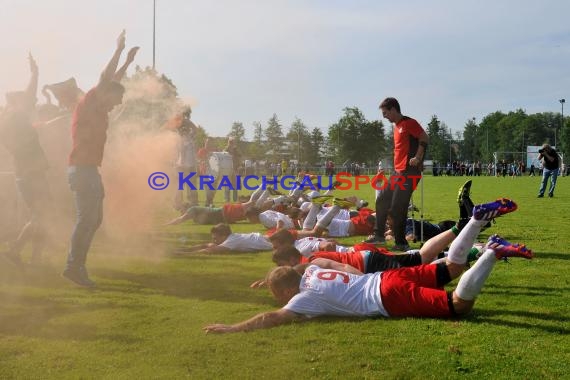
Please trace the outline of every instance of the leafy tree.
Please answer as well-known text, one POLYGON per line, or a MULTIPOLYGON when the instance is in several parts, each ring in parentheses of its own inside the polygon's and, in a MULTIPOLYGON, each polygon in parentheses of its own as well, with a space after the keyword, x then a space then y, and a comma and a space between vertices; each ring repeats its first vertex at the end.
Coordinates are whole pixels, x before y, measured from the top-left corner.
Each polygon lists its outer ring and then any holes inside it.
POLYGON ((463 131, 462 154, 463 159, 473 162, 481 160, 480 147, 478 143, 479 137, 479 127, 477 123, 475 118, 470 118, 466 123, 463 131))
POLYGON ((289 146, 291 150, 292 156, 296 158, 300 162, 305 159, 305 153, 310 147, 310 135, 306 127, 302 121, 298 118, 296 118, 288 132, 285 139, 289 142, 289 146))
POLYGON ((363 113, 356 107, 348 107, 343 110, 344 114, 338 121, 330 126, 328 131, 329 151, 334 152, 335 160, 339 163, 348 160, 352 162, 373 162, 383 155, 386 149, 383 123, 379 121, 370 122, 365 119, 363 113))
POLYGON ((264 131, 263 127, 261 123, 257 121, 253 123, 254 129, 253 143, 247 145, 248 149, 246 155, 250 157, 255 160, 259 160, 263 159, 265 154, 264 131))
POLYGON ((232 124, 232 125, 230 133, 229 132, 228 137, 232 137, 239 142, 240 141, 245 141, 245 129, 243 125, 243 123, 237 121, 232 124))
POLYGON ((311 132, 310 137, 310 147, 305 153, 304 161, 312 164, 316 164, 321 160, 321 156, 324 155, 325 145, 325 138, 321 130, 315 127, 311 132))
POLYGON ((281 159, 280 154, 282 150, 284 139, 282 127, 278 119, 276 114, 272 114, 274 115, 269 119, 266 127, 264 133, 267 140, 266 144, 268 148, 271 153, 271 158, 276 161, 281 159))

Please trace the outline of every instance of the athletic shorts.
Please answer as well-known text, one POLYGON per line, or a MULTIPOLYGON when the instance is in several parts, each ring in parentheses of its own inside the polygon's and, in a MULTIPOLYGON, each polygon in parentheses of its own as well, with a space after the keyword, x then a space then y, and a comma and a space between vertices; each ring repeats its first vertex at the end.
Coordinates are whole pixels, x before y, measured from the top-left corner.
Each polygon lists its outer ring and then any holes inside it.
POLYGON ((200 224, 217 224, 225 222, 222 208, 213 208, 207 207, 193 206, 188 210, 190 214, 195 223, 200 224))
POLYGON ((421 265, 422 261, 421 255, 417 252, 410 254, 394 254, 390 255, 376 252, 370 252, 366 264, 366 273, 372 273, 405 267, 411 267, 421 265))
POLYGON ((327 227, 329 237, 346 237, 350 236, 349 228, 352 224, 352 220, 345 220, 333 219, 327 227))
POLYGON ((381 275, 381 281, 380 290, 382 303, 390 317, 416 317, 449 318, 453 316, 449 304, 451 301, 451 293, 448 294, 442 287, 438 289, 436 275, 437 265, 419 265, 421 266, 408 267, 385 271, 381 275))

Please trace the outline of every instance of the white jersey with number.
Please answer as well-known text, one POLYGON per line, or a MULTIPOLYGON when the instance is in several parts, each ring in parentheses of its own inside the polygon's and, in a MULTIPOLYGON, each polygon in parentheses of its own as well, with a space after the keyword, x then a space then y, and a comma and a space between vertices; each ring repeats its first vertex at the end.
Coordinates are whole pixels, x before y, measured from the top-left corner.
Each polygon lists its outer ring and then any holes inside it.
POLYGON ((381 272, 367 274, 359 276, 329 269, 323 269, 312 264, 305 271, 300 284, 300 293, 296 295, 285 305, 284 309, 309 317, 328 315, 335 316, 359 316, 363 317, 374 316, 389 316, 383 306, 380 293, 381 272))
MULTIPOLYGON (((295 248, 300 252, 300 254, 306 257, 310 257, 314 252, 323 251, 320 248, 320 243, 327 240, 323 238, 309 237, 296 240, 294 244, 295 248)), ((349 252, 351 248, 344 246, 336 244, 336 252, 343 253, 349 252)))
POLYGON ((267 237, 259 233, 231 233, 228 237, 220 246, 229 249, 229 250, 245 252, 252 251, 266 251, 272 249, 272 245, 267 237))
POLYGON ((268 210, 259 214, 259 220, 261 224, 265 227, 269 229, 277 227, 277 223, 280 219, 284 223, 283 228, 287 229, 291 229, 295 228, 293 221, 290 217, 280 212, 272 210, 268 210))

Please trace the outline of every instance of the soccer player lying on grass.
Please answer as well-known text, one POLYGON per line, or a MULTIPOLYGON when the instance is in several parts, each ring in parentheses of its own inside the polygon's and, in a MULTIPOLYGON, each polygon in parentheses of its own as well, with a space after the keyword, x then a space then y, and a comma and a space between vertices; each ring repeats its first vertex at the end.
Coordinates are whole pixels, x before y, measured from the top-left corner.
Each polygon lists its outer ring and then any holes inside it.
POLYGON ((308 214, 303 223, 303 230, 298 232, 298 237, 308 237, 310 236, 321 237, 326 231, 330 237, 345 237, 359 235, 367 235, 373 230, 375 223, 374 211, 367 208, 362 208, 353 215, 349 214, 350 218, 345 220, 336 218, 341 209, 347 209, 355 205, 353 202, 345 199, 340 199, 329 196, 314 197, 308 214), (333 206, 329 208, 325 215, 318 219, 317 217, 322 208, 322 203, 332 201, 333 206))
MULTIPOLYGON (((314 263, 317 258, 319 267, 331 269, 334 262, 350 265, 363 273, 371 273, 403 267, 408 267, 440 262, 443 258, 435 261, 446 247, 454 240, 459 233, 458 228, 453 228, 430 239, 418 250, 410 250, 405 254, 396 255, 389 251, 369 243, 360 243, 350 247, 345 247, 341 250, 326 250, 330 245, 323 244, 324 249, 318 250, 318 246, 309 251, 301 252, 296 245, 292 245, 297 241, 287 239, 286 235, 288 231, 280 230, 280 244, 273 244, 274 250, 272 257, 273 262, 279 266, 295 266, 299 264, 314 263)), ((481 254, 481 248, 475 245, 470 249, 467 259, 468 263, 474 260, 481 254)), ((266 282, 263 278, 252 283, 249 287, 256 288, 265 286, 266 282)))
POLYGON ((346 252, 350 250, 350 247, 340 245, 336 240, 313 237, 307 237, 299 239, 297 235, 298 231, 295 230, 279 229, 272 234, 268 238, 271 243, 274 250, 287 246, 293 246, 303 255, 308 257, 313 253, 318 251, 339 252, 346 252))
POLYGON ((489 238, 484 252, 473 267, 463 273, 454 292, 445 292, 443 286, 461 275, 466 266, 468 252, 482 227, 491 219, 516 210, 516 203, 507 199, 500 199, 494 202, 476 206, 471 219, 451 245, 446 263, 395 269, 377 273, 363 274, 341 264, 336 269, 322 269, 315 265, 306 264, 303 274, 291 267, 278 267, 271 271, 268 277, 268 284, 274 297, 285 306, 278 310, 259 314, 245 321, 231 325, 211 324, 204 327, 205 332, 222 333, 245 331, 273 327, 295 321, 300 321, 320 316, 371 317, 381 316, 390 317, 414 317, 451 318, 463 316, 472 310, 474 303, 497 260, 512 257, 532 258, 532 252, 523 245, 512 244, 496 235, 489 238), (350 273, 341 270, 348 269, 350 273))
POLYGON ((166 223, 166 225, 175 225, 180 224, 190 219, 199 224, 235 223, 238 221, 247 219, 251 223, 259 223, 259 215, 262 210, 268 210, 281 205, 287 199, 270 199, 269 197, 271 194, 270 190, 263 190, 261 187, 253 193, 250 200, 244 203, 228 203, 220 208, 193 206, 189 208, 180 216, 166 223))
POLYGON ((178 255, 189 253, 218 253, 267 251, 272 249, 272 245, 267 237, 259 233, 232 233, 230 226, 227 224, 221 223, 211 228, 211 233, 212 243, 201 244, 179 250, 178 255))

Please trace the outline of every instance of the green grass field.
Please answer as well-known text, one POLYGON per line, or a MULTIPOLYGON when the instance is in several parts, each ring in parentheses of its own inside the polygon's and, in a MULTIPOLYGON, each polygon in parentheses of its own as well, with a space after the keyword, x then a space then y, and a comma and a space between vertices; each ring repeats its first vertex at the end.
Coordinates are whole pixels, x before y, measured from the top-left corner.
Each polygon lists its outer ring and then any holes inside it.
MULTIPOLYGON (((209 227, 190 224, 172 227, 158 227, 144 237, 138 236, 119 245, 98 238, 89 255, 89 270, 99 286, 94 291, 78 288, 59 277, 66 257, 62 252, 51 252, 48 265, 19 272, 1 262, 0 275, 0 379, 99 378, 122 379, 145 378, 324 379, 389 379, 462 378, 549 379, 570 378, 570 296, 570 187, 567 178, 559 178, 555 199, 536 199, 539 178, 473 178, 472 197, 476 203, 506 196, 518 201, 519 211, 496 220, 496 224, 481 235, 481 239, 498 232, 510 240, 524 242, 536 252, 535 260, 512 259, 509 263, 497 263, 470 317, 459 321, 424 319, 326 319, 253 332, 224 335, 206 335, 201 327, 212 322, 233 323, 276 307, 268 291, 248 288, 251 282, 264 276, 271 265, 269 252, 254 254, 200 255, 184 258, 169 257, 165 252, 182 244, 192 244, 208 238, 209 227)), ((424 217, 433 221, 457 217, 456 194, 465 177, 425 177, 424 217)), ((260 230, 260 226, 239 224, 231 226, 236 233, 260 230)), ((166 208, 156 218, 158 225, 175 214, 166 208)), ((361 189, 359 195, 372 201, 373 190, 361 189)), ((348 244, 362 239, 351 238, 342 240, 348 244)), ((419 188, 413 198, 419 204, 419 188)))

